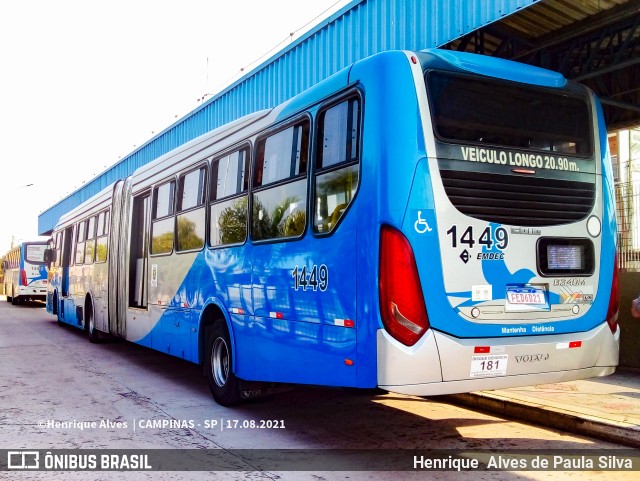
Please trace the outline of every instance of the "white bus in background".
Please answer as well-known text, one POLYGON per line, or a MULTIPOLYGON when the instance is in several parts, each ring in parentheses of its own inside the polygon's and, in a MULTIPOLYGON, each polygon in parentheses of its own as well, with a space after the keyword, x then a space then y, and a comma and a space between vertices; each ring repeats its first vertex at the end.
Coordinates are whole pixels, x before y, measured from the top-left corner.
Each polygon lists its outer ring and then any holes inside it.
POLYGON ((46 301, 48 278, 48 266, 44 255, 49 243, 45 240, 38 241, 23 242, 9 250, 3 257, 2 268, 4 275, 4 292, 8 301, 15 305, 27 300, 35 300, 46 301))

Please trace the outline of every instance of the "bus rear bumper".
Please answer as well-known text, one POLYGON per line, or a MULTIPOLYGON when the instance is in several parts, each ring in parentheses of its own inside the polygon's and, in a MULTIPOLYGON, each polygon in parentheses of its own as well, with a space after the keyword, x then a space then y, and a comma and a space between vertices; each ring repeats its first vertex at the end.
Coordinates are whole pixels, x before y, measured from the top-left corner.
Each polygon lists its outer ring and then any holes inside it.
POLYGON ((44 287, 20 286, 15 293, 17 296, 21 296, 23 298, 28 298, 36 300, 46 301, 47 289, 48 288, 44 287))
POLYGON ((568 381, 612 374, 618 364, 619 342, 619 329, 613 335, 607 324, 603 324, 589 331, 581 333, 536 336, 477 339, 461 339, 431 330, 414 346, 408 347, 399 343, 382 330, 378 330, 378 385, 383 389, 398 393, 421 396, 448 394, 568 381), (482 361, 486 369, 488 361, 501 363, 498 370, 482 372, 482 361))

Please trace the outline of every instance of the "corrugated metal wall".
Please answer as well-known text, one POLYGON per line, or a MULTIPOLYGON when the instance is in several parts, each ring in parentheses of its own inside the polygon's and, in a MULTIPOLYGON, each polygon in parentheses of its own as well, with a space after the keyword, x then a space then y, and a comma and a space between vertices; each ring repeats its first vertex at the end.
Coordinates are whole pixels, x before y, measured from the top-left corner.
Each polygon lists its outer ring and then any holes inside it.
POLYGON ((116 180, 125 177, 141 166, 184 143, 223 124, 255 111, 277 105, 355 61, 384 50, 395 49, 419 50, 442 45, 456 38, 532 4, 539 0, 355 0, 210 100, 156 136, 132 153, 41 214, 38 220, 38 233, 45 234, 52 230, 60 217, 116 180))

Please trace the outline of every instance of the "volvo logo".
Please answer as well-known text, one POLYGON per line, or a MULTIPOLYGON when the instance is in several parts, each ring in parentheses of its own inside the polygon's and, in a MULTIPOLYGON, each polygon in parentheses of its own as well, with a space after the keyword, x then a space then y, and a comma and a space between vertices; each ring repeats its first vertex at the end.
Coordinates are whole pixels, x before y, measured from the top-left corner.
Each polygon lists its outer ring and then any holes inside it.
POLYGON ((527 363, 545 361, 549 359, 550 355, 548 353, 546 354, 539 354, 527 355, 515 356, 516 362, 519 363, 527 363))

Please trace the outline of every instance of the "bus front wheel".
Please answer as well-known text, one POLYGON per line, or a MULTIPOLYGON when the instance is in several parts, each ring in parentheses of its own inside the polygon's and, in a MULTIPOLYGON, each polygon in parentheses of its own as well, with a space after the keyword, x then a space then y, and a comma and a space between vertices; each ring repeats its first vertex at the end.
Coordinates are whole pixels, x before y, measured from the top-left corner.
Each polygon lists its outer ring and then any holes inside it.
POLYGON ((207 378, 212 395, 218 404, 225 406, 231 406, 237 404, 241 401, 240 386, 240 381, 232 371, 232 352, 230 338, 226 324, 223 319, 218 319, 213 325, 207 333, 207 339, 205 356, 205 366, 207 378))

